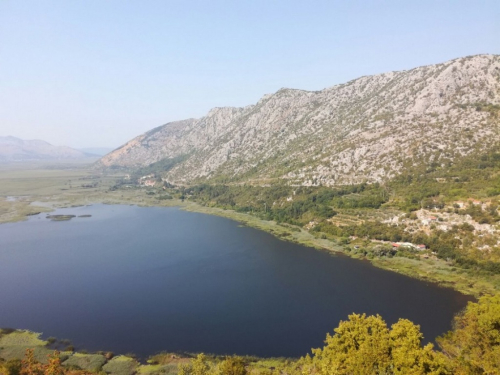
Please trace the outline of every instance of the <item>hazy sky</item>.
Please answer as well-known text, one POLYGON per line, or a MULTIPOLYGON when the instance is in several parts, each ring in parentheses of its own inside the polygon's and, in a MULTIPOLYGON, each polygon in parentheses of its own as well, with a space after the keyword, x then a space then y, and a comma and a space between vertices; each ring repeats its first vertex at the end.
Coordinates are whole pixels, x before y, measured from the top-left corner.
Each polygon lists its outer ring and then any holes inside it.
POLYGON ((214 106, 243 106, 254 103, 262 96, 284 87, 317 90, 362 76, 442 62, 453 58, 482 53, 500 54, 500 0, 440 1, 407 0, 387 1, 306 1, 238 0, 172 1, 80 0, 46 1, 0 0, 0 135, 11 135, 26 139, 40 138, 57 145, 115 147, 147 130, 170 121, 202 116, 214 106))

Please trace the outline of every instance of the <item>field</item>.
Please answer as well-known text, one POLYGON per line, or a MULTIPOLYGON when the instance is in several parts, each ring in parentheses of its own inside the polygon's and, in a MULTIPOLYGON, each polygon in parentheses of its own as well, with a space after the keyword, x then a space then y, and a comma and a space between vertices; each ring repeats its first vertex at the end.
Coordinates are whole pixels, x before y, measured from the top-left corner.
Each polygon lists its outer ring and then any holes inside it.
MULTIPOLYGON (((114 181, 123 175, 117 174, 109 174, 105 175, 91 169, 91 165, 87 162, 48 162, 32 163, 0 164, 0 223, 24 220, 27 216, 41 212, 50 212, 53 208, 104 202, 111 203, 117 203, 130 200, 132 195, 125 192, 114 193, 109 191, 110 187, 114 185, 114 181)), ((138 199, 136 203, 140 203, 142 199, 138 199)))

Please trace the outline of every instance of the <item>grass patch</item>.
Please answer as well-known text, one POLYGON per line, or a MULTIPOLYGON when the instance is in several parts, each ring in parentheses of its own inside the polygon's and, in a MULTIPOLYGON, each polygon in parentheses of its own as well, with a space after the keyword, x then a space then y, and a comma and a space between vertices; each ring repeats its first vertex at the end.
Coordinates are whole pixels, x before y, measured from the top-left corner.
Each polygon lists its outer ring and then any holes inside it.
POLYGON ((81 369, 95 372, 100 370, 106 362, 106 358, 102 355, 98 354, 88 354, 76 353, 71 356, 65 361, 63 363, 64 366, 69 367, 81 369))
POLYGON ((280 358, 267 358, 261 359, 260 357, 257 361, 252 361, 248 364, 248 368, 250 373, 255 372, 259 373, 269 371, 275 369, 288 363, 291 359, 279 357, 280 358))
POLYGON ((172 363, 171 364, 163 365, 141 365, 138 369, 138 374, 149 375, 172 374, 177 374, 178 372, 178 364, 172 363))
POLYGON ((40 339, 41 334, 29 331, 16 331, 6 334, 1 335, 0 340, 0 347, 11 347, 15 346, 26 347, 30 347, 45 346, 48 342, 40 339))
MULTIPOLYGON (((54 353, 54 351, 43 346, 32 347, 32 346, 12 346, 10 347, 0 348, 0 358, 6 361, 18 359, 18 360, 22 360, 25 356, 27 349, 33 349, 35 359, 43 364, 47 363, 48 357, 49 355, 54 353)), ((67 358, 67 353, 61 353, 61 359, 63 360, 67 358)))
POLYGON ((138 364, 136 360, 132 358, 125 356, 117 356, 112 359, 102 367, 102 370, 109 374, 116 375, 133 375, 136 371, 138 364))

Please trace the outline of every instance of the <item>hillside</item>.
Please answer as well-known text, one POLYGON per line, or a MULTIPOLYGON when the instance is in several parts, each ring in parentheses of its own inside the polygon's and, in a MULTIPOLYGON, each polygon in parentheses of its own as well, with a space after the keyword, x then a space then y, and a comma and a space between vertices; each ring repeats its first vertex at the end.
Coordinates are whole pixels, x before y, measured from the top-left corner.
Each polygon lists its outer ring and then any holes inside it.
POLYGON ((479 55, 454 60, 441 64, 362 78, 317 92, 284 89, 263 98, 255 105, 242 108, 215 108, 204 118, 186 120, 164 125, 139 136, 101 159, 96 166, 125 169, 126 177, 116 183, 112 190, 145 189, 144 193, 159 203, 174 198, 251 216, 283 226, 288 232, 270 231, 281 237, 304 243, 302 236, 314 236, 314 246, 330 249, 332 244, 340 245, 346 255, 369 260, 376 265, 422 279, 436 281, 464 292, 478 295, 500 290, 500 136, 499 132, 500 90, 500 56, 479 55))
POLYGON ((205 181, 232 182, 249 181, 265 183, 282 178, 295 185, 336 185, 383 181, 393 177, 414 164, 441 165, 479 150, 486 150, 497 143, 500 138, 498 129, 500 102, 500 55, 478 55, 456 59, 440 64, 420 67, 410 70, 363 77, 316 92, 287 89, 263 97, 256 104, 241 108, 214 108, 205 117, 168 123, 139 136, 102 158, 97 165, 101 167, 115 167, 138 168, 157 162, 170 165, 164 175, 170 183, 181 184, 205 181), (175 159, 175 166, 168 161, 175 159))
POLYGON ((40 140, 24 140, 10 136, 5 137, 0 137, 0 161, 17 161, 40 160, 73 159, 79 159, 91 156, 90 155, 78 150, 63 146, 54 146, 47 142, 40 140))

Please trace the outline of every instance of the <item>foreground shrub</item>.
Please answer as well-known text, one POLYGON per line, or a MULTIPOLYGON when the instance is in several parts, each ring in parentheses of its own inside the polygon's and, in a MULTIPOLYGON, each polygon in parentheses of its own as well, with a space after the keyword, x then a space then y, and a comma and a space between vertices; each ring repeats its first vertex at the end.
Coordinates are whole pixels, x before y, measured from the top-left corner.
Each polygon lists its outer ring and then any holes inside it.
POLYGON ((247 373, 242 357, 228 357, 218 365, 218 374, 225 375, 246 375, 247 373))
POLYGON ((371 316, 352 314, 347 321, 342 321, 336 329, 334 335, 327 335, 325 348, 313 350, 312 367, 313 371, 323 375, 344 374, 362 375, 367 374, 392 374, 396 375, 411 374, 447 374, 443 356, 434 351, 432 343, 422 347, 421 342, 423 337, 419 327, 408 320, 401 319, 389 329, 383 319, 379 316, 371 316))
POLYGON ((500 374, 500 295, 495 296, 486 296, 479 299, 478 303, 469 303, 464 311, 455 317, 454 322, 454 329, 436 340, 447 358, 449 365, 452 369, 453 373, 459 375, 466 374, 470 375, 481 374, 500 374))
POLYGON ((114 357, 102 367, 102 370, 109 374, 130 375, 135 373, 138 365, 137 361, 130 357, 121 355, 114 357))
POLYGON ((208 360, 206 356, 202 353, 197 356, 191 363, 186 365, 184 364, 180 365, 178 375, 246 375, 247 373, 243 359, 237 356, 231 357, 227 357, 216 365, 212 362, 208 360))
POLYGON ((25 358, 21 361, 20 375, 91 375, 91 373, 89 372, 77 370, 69 370, 64 368, 61 364, 61 360, 57 351, 55 351, 50 355, 48 356, 48 360, 47 364, 43 364, 36 360, 33 349, 27 349, 26 351, 25 358))

